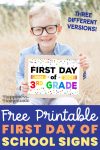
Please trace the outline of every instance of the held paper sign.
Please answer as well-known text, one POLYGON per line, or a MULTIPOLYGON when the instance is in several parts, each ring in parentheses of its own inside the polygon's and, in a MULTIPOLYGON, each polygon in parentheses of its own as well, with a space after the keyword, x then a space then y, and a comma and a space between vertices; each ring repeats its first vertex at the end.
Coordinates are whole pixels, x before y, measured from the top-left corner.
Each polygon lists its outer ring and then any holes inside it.
POLYGON ((79 94, 79 61, 74 59, 71 59, 65 56, 57 56, 43 55, 41 56, 31 56, 27 58, 25 70, 26 76, 26 80, 28 81, 29 89, 28 94, 34 96, 32 97, 50 98, 63 96, 70 95, 75 95, 79 94))

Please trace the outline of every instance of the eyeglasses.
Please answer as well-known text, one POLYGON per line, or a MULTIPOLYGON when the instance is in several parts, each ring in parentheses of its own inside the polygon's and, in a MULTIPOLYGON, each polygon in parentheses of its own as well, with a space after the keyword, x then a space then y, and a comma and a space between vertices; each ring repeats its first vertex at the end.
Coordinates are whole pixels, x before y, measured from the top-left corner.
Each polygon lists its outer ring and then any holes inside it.
POLYGON ((33 34, 37 36, 42 35, 43 31, 45 30, 48 34, 52 34, 56 33, 57 29, 57 26, 59 25, 49 25, 45 27, 32 27, 31 29, 33 33, 33 34))

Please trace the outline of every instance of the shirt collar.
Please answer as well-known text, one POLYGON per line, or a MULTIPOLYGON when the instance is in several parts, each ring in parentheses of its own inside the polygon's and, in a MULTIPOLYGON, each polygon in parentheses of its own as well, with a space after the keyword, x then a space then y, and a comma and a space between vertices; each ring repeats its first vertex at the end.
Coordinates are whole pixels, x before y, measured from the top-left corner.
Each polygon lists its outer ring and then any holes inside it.
MULTIPOLYGON (((35 54, 38 55, 42 55, 42 53, 39 49, 39 47, 37 43, 35 46, 35 54)), ((57 44, 56 42, 55 47, 52 53, 50 54, 52 55, 56 55, 58 50, 58 42, 57 44)))

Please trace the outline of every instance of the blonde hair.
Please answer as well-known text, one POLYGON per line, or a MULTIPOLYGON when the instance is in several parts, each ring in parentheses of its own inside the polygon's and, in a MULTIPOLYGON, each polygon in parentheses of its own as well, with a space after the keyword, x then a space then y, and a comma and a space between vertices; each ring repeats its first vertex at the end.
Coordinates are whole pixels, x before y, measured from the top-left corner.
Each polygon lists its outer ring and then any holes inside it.
POLYGON ((39 3, 39 4, 31 8, 29 12, 29 23, 31 27, 32 23, 32 22, 34 18, 34 17, 44 15, 52 18, 56 20, 57 20, 57 24, 60 24, 61 20, 61 14, 59 9, 55 6, 51 4, 43 3, 39 3))

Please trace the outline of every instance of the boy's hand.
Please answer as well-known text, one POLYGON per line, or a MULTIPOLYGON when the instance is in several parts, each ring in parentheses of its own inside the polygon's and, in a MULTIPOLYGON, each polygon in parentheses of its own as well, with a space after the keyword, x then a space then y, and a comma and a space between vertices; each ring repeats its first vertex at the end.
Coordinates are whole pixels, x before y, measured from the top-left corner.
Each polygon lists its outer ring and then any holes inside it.
POLYGON ((28 84, 26 82, 22 82, 21 86, 21 90, 22 94, 25 94, 23 95, 27 96, 27 93, 29 89, 28 84))
POLYGON ((87 57, 82 54, 79 55, 80 65, 83 69, 83 71, 86 71, 89 67, 89 63, 87 59, 87 57))

